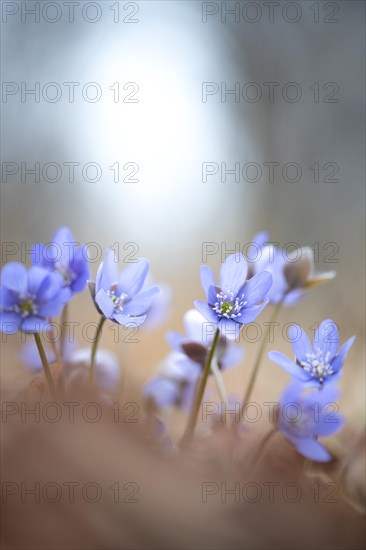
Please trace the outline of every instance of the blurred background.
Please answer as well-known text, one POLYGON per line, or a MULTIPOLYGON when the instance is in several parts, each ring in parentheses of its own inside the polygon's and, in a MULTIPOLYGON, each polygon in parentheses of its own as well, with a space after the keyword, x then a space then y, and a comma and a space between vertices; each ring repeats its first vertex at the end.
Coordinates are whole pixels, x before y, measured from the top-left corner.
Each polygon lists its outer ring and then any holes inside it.
MULTIPOLYGON (((257 231, 266 229, 274 242, 313 246, 318 252, 317 271, 337 270, 336 280, 311 292, 300 305, 282 312, 281 325, 294 321, 308 328, 328 317, 338 322, 342 342, 357 333, 357 342, 350 354, 343 383, 344 411, 362 427, 364 415, 364 146, 364 2, 354 1, 320 2, 241 2, 153 1, 132 2, 79 2, 72 13, 62 2, 40 3, 38 16, 34 2, 2 2, 2 154, 1 215, 2 261, 21 260, 34 241, 48 242, 58 227, 68 225, 80 243, 94 243, 92 270, 95 276, 102 250, 109 246, 119 250, 121 269, 131 253, 149 258, 154 280, 168 284, 172 293, 171 315, 166 324, 153 331, 138 331, 139 344, 114 342, 115 333, 106 328, 101 346, 117 352, 132 391, 137 392, 169 350, 164 337, 166 329, 182 330, 182 316, 202 294, 199 277, 204 242, 214 243, 228 251, 249 242, 257 231), (40 162, 39 181, 21 167, 31 169, 40 162), (238 164, 240 174, 224 173, 238 164), (274 176, 269 178, 269 163, 274 163, 274 176), (212 174, 202 177, 207 162, 212 174)), ((22 386, 29 375, 19 361, 20 338, 13 336, 3 348, 2 374, 5 393, 9 382, 22 386)), ((275 401, 287 377, 266 359, 253 398, 262 395, 275 401)), ((245 364, 225 374, 229 391, 243 392, 257 344, 245 342, 245 364)), ((71 320, 84 323, 98 319, 87 291, 71 302, 71 320)), ((291 350, 279 331, 269 349, 291 350)), ((221 261, 220 252, 207 257, 208 264, 218 271, 221 261)), ((260 324, 272 314, 268 310, 257 320, 260 324)), ((82 326, 76 330, 78 341, 83 341, 82 326)))

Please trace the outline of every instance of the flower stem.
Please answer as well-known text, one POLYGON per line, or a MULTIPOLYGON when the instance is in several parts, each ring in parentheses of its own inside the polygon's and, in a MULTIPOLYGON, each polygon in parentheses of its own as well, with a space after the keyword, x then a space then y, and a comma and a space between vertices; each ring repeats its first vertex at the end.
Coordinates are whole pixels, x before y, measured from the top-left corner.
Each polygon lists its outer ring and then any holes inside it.
POLYGON ((267 341, 269 334, 270 328, 272 324, 277 318, 285 298, 286 293, 278 303, 275 308, 269 323, 267 325, 266 330, 259 349, 254 365, 249 383, 244 396, 242 405, 241 410, 241 417, 244 413, 245 406, 249 401, 259 370, 259 369, 263 356, 266 347, 267 341))
POLYGON ((95 335, 94 340, 92 346, 91 354, 90 373, 90 381, 92 384, 94 377, 95 363, 95 359, 97 350, 98 342, 99 342, 103 326, 106 319, 106 317, 102 316, 101 316, 95 335))
POLYGON ((63 359, 62 354, 58 347, 56 343, 56 338, 55 331, 53 327, 53 323, 50 323, 52 327, 50 331, 51 335, 51 344, 52 350, 55 356, 55 358, 59 366, 62 367, 63 365, 63 359))
POLYGON ((43 346, 40 335, 39 333, 34 333, 35 340, 41 360, 44 371, 50 390, 53 399, 57 400, 57 392, 56 388, 51 372, 45 352, 43 346))
POLYGON ((220 396, 221 401, 225 403, 227 406, 228 402, 227 394, 223 379, 222 374, 216 361, 212 361, 211 366, 211 371, 214 376, 218 392, 220 396))
POLYGON ((64 357, 65 350, 66 332, 66 327, 68 316, 68 305, 66 304, 63 309, 62 311, 61 318, 61 334, 60 349, 60 353, 63 360, 64 357))
POLYGON ((211 365, 215 350, 219 338, 220 332, 217 327, 214 337, 213 341, 207 356, 205 365, 204 369, 198 388, 196 395, 195 401, 189 419, 187 427, 181 442, 182 446, 183 446, 190 442, 193 437, 198 415, 208 378, 211 369, 211 365))

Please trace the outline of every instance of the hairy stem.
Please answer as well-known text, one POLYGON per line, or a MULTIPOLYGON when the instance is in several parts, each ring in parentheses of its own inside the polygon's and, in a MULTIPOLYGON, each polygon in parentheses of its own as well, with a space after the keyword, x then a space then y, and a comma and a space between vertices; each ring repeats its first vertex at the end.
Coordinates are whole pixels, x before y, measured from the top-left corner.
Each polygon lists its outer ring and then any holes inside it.
POLYGON ((56 388, 51 372, 45 352, 43 346, 40 335, 39 333, 34 333, 35 340, 41 360, 44 371, 50 390, 53 399, 57 400, 57 392, 56 388))
POLYGON ((198 388, 193 406, 186 430, 183 437, 181 442, 182 446, 186 445, 188 443, 192 440, 200 408, 208 378, 211 369, 211 365, 215 350, 219 337, 220 332, 217 327, 212 344, 208 352, 204 369, 202 376, 199 383, 198 388))
POLYGON ((97 327, 96 332, 92 346, 91 354, 90 371, 89 373, 90 377, 90 382, 93 383, 94 378, 95 364, 95 360, 98 344, 100 339, 103 326, 105 321, 106 321, 106 317, 102 316, 101 317, 99 323, 97 327))
POLYGON ((243 416, 245 407, 249 400, 252 393, 253 389, 259 370, 263 356, 265 351, 271 325, 274 323, 277 318, 283 303, 285 296, 281 299, 278 303, 275 308, 269 323, 268 324, 257 355, 252 372, 247 389, 244 396, 241 411, 241 416, 243 416))

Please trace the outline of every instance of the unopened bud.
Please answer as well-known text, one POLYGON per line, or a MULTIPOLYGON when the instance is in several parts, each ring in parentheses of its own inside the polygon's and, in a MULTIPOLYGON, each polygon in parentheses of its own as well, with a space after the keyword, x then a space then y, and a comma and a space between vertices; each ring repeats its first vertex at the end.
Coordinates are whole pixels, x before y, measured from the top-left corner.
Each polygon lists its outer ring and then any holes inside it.
POLYGON ((288 260, 284 267, 284 274, 287 282, 290 289, 299 288, 303 287, 313 272, 314 263, 313 252, 311 248, 305 247, 300 250, 301 254, 300 255, 298 250, 293 251, 292 253, 288 254, 288 260), (297 256, 300 259, 296 260, 297 256))

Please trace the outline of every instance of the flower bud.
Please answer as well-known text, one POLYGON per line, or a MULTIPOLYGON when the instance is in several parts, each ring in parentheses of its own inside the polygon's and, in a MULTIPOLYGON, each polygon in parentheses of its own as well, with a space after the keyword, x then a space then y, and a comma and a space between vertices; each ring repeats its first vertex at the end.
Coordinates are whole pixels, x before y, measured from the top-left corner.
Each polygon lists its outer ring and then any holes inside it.
POLYGON ((296 260, 299 254, 298 250, 293 251, 289 256, 289 258, 284 267, 284 275, 290 289, 298 288, 302 288, 306 283, 313 271, 314 263, 312 248, 306 247, 300 249, 301 254, 299 259, 296 260))

